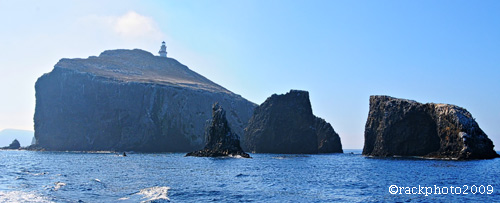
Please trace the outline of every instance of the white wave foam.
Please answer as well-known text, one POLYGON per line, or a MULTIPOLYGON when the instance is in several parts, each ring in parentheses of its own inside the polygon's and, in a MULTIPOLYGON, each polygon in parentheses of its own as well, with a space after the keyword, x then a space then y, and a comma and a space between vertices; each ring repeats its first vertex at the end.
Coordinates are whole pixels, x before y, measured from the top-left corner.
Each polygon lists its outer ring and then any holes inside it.
POLYGON ((0 202, 17 202, 36 203, 52 203, 52 201, 50 201, 46 198, 40 195, 31 192, 15 191, 6 192, 0 191, 0 202))
POLYGON ((229 157, 236 158, 245 158, 240 155, 229 155, 229 157))
POLYGON ((156 186, 156 187, 141 189, 139 193, 136 194, 144 195, 145 196, 141 199, 147 199, 147 200, 141 202, 148 202, 160 200, 165 200, 170 201, 170 200, 167 195, 168 195, 168 190, 171 188, 169 187, 160 187, 156 186))
POLYGON ((55 182, 54 185, 55 183, 54 190, 55 191, 56 191, 60 189, 61 187, 66 185, 66 183, 60 182, 55 182))

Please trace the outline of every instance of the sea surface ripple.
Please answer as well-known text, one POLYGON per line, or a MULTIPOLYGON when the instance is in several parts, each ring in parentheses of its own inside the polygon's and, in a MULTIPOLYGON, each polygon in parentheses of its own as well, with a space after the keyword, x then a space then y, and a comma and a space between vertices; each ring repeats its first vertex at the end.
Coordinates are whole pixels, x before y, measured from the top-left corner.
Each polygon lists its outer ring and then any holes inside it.
POLYGON ((297 155, 263 154, 251 154, 252 159, 234 158, 212 158, 184 157, 184 153, 162 153, 154 154, 130 153, 125 157, 109 152, 92 153, 78 152, 50 152, 3 150, 0 154, 0 202, 186 202, 207 202, 211 201, 232 202, 436 202, 492 202, 500 200, 500 159, 486 160, 462 161, 433 160, 409 158, 371 158, 360 155, 361 150, 348 150, 343 154, 297 155), (494 189, 493 194, 449 194, 445 195, 401 194, 391 194, 388 189, 392 185, 405 187, 432 186, 445 187, 454 186, 491 185, 494 189))

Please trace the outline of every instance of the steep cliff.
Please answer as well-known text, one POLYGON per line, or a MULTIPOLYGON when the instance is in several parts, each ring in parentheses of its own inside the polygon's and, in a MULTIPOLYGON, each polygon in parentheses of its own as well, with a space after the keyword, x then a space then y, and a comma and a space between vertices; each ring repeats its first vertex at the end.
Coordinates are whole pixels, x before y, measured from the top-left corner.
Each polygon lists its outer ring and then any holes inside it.
POLYGON ((465 109, 454 105, 429 103, 423 104, 411 100, 399 99, 387 96, 370 96, 370 109, 369 114, 365 128, 365 143, 363 151, 363 155, 376 156, 391 156, 395 155, 406 156, 417 156, 439 158, 464 159, 485 159, 498 157, 498 154, 493 150, 494 144, 480 128, 475 120, 469 112, 465 109))
POLYGON ((34 119, 35 125, 36 148, 44 148, 50 150, 125 150, 162 152, 163 151, 191 151, 203 147, 203 136, 206 122, 211 116, 211 105, 217 101, 228 110, 228 123, 236 133, 242 133, 256 105, 218 85, 191 70, 174 59, 155 56, 145 51, 136 49, 134 50, 112 50, 101 53, 99 57, 90 57, 86 59, 61 59, 50 73, 45 74, 36 81, 36 107, 34 119))
POLYGON ((318 153, 331 153, 342 152, 342 149, 339 135, 335 132, 329 123, 313 115, 308 91, 292 90, 286 94, 282 95, 274 94, 258 107, 256 108, 252 117, 245 131, 245 140, 244 144, 247 150, 258 153, 305 153, 309 154, 318 153))
POLYGON ((240 156, 244 158, 251 158, 248 154, 243 151, 240 145, 240 137, 232 131, 228 124, 226 117, 226 113, 224 109, 217 103, 215 103, 212 108, 212 118, 210 126, 206 129, 205 135, 206 139, 206 144, 203 150, 196 151, 186 154, 186 156, 209 157, 234 156, 240 156))

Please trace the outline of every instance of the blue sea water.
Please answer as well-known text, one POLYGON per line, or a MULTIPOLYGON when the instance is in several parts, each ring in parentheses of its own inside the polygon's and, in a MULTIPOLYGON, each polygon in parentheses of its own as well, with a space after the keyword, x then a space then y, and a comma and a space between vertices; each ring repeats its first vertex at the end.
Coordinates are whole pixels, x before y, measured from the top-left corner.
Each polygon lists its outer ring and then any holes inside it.
POLYGON ((348 150, 343 154, 297 155, 261 154, 251 154, 252 159, 234 158, 212 158, 184 157, 184 153, 164 153, 152 154, 130 153, 125 157, 112 153, 12 151, 0 151, 0 202, 174 202, 208 202, 212 201, 231 202, 491 202, 500 201, 500 159, 465 161, 455 161, 401 158, 371 158, 360 155, 361 150, 348 150), (401 187, 448 187, 460 187, 463 193, 467 184, 468 194, 431 194, 398 194, 391 194, 388 189, 392 184, 401 187), (487 189, 494 189, 489 195, 487 189), (473 185, 477 188, 475 192, 473 185))

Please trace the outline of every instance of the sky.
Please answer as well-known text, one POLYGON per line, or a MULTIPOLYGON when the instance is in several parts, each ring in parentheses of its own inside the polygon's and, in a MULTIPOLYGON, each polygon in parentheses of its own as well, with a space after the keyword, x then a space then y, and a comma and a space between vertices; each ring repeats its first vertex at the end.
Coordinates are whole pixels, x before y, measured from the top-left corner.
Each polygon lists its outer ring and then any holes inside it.
POLYGON ((387 1, 314 1, 298 0, 190 1, 131 1, 127 0, 113 1, 50 1, 0 0, 0 129, 14 129, 33 130, 33 116, 35 108, 35 94, 34 85, 38 77, 51 71, 60 58, 85 58, 98 55, 105 50, 138 48, 157 54, 162 41, 166 41, 168 55, 213 81, 259 105, 274 93, 283 94, 292 89, 309 91, 313 113, 331 123, 341 138, 344 149, 362 149, 364 141, 364 128, 368 114, 369 95, 385 95, 425 102, 456 104, 469 110, 484 131, 496 144, 500 145, 500 16, 500 1, 489 0, 481 1, 387 1))

